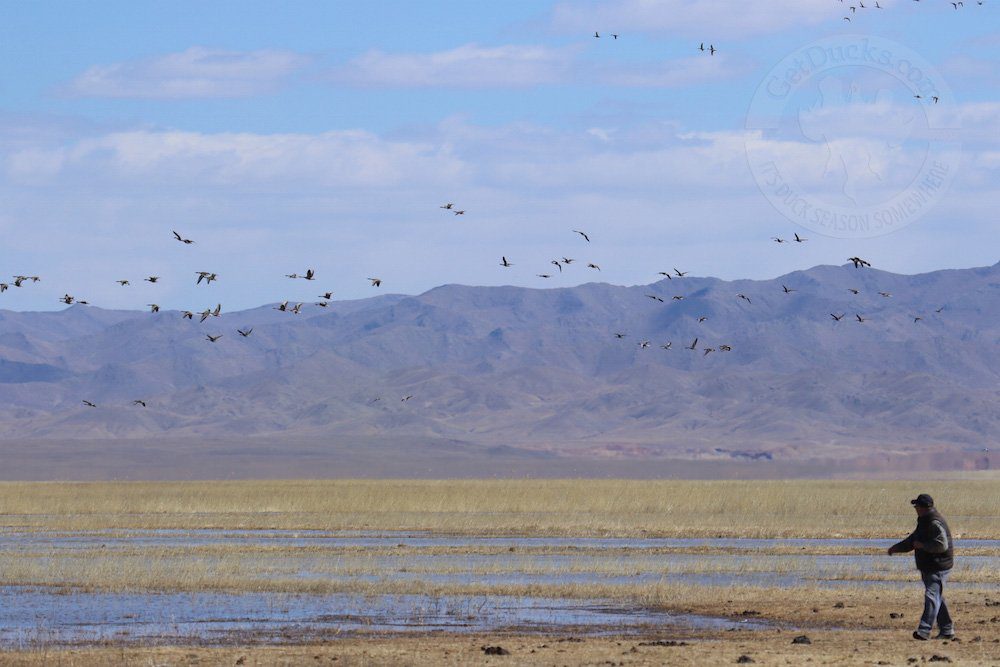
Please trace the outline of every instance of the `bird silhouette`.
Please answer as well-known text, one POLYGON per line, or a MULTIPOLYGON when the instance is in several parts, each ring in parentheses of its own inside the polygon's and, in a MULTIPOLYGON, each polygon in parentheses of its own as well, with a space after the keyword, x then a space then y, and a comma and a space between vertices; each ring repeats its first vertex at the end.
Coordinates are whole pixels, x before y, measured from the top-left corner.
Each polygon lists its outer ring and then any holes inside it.
POLYGON ((859 257, 852 257, 847 259, 854 264, 854 268, 871 267, 871 264, 865 260, 859 257))
POLYGON ((220 339, 220 338, 224 336, 221 334, 213 336, 208 334, 207 333, 206 337, 208 341, 214 343, 220 339))
POLYGON ((136 399, 132 401, 132 404, 136 406, 147 407, 147 405, 145 401, 140 399, 136 399))
POLYGON ((686 349, 691 350, 696 350, 696 347, 698 342, 698 338, 696 337, 693 341, 690 346, 686 346, 685 350, 686 349))
POLYGON ((371 283, 372 288, 373 287, 379 287, 383 281, 379 278, 368 278, 368 279, 371 283))
POLYGON ((185 244, 193 244, 195 241, 188 239, 184 238, 177 232, 173 230, 173 234, 176 240, 185 244))
POLYGON ((237 333, 242 337, 246 338, 247 337, 252 333, 253 329, 254 328, 250 328, 245 331, 242 329, 237 329, 237 333))
POLYGON ((501 260, 500 265, 504 267, 509 267, 513 266, 513 264, 509 262, 505 256, 502 256, 501 260))
POLYGON ((839 322, 846 314, 846 313, 839 315, 839 316, 835 314, 831 313, 830 315, 834 320, 839 322))
POLYGON ((582 231, 578 230, 571 230, 574 232, 580 235, 589 243, 590 239, 588 234, 582 231))
POLYGON ((594 263, 588 263, 586 267, 594 269, 601 271, 600 266, 594 263))
POLYGON ((749 297, 748 298, 745 294, 739 293, 736 296, 741 299, 745 300, 746 301, 750 304, 752 304, 752 302, 749 297))
POLYGON ((782 286, 784 293, 791 293, 797 291, 796 289, 791 289, 784 285, 782 285, 782 286))
POLYGON ((82 400, 82 403, 86 406, 94 408, 97 407, 94 403, 88 400, 82 400))
POLYGON ((157 283, 161 277, 157 276, 150 276, 146 278, 145 277, 144 281, 152 283, 157 283))
POLYGON ((153 303, 155 304, 147 304, 147 306, 151 308, 151 313, 158 313, 160 309, 160 305, 153 303))

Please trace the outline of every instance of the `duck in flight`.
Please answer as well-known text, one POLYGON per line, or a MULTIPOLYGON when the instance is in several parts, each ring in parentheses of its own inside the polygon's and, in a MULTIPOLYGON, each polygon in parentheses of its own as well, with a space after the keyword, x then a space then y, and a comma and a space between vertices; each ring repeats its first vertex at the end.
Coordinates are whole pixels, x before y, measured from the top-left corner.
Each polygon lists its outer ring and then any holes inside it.
POLYGON ((562 271, 562 264, 557 260, 551 260, 549 263, 555 265, 559 270, 561 274, 562 271))
POLYGON ((129 280, 116 280, 118 281, 114 281, 124 287, 130 285, 130 284, 129 280))
POLYGON ((150 276, 146 278, 144 278, 144 281, 156 284, 158 282, 160 278, 159 276, 150 276))
POLYGON ((207 286, 213 281, 217 280, 217 274, 211 272, 203 271, 197 271, 198 279, 195 284, 200 284, 204 279, 207 286))
POLYGON ((571 230, 574 232, 580 235, 589 243, 590 241, 588 234, 582 231, 578 230, 571 230))
POLYGON ((855 295, 859 294, 859 290, 854 288, 847 288, 848 291, 855 295))
POLYGON ((587 266, 588 268, 595 269, 599 271, 601 270, 599 266, 600 265, 598 265, 594 263, 588 263, 587 266))
POLYGON ((697 342, 698 342, 698 338, 696 337, 693 341, 690 346, 686 346, 685 350, 686 349, 691 350, 696 350, 697 342))
POLYGON ((224 336, 221 334, 214 336, 207 334, 206 337, 208 341, 214 343, 222 337, 224 336))
POLYGON ((664 302, 664 299, 656 295, 653 295, 647 294, 646 297, 662 303, 664 302))
POLYGON ((160 305, 153 303, 155 304, 147 304, 147 306, 151 308, 151 313, 158 313, 160 309, 160 305))
POLYGON ((242 337, 246 338, 247 337, 252 333, 253 329, 254 328, 249 328, 249 329, 245 331, 241 329, 237 329, 237 333, 242 337))
POLYGON ((863 259, 855 256, 855 257, 848 258, 848 261, 851 261, 854 265, 855 268, 869 267, 873 266, 870 263, 863 259))
POLYGON ((447 210, 452 210, 454 205, 454 204, 449 202, 444 205, 439 206, 439 208, 447 210))
POLYGON ((513 266, 513 264, 509 262, 505 256, 502 256, 501 260, 500 265, 504 267, 509 267, 513 266))
POLYGON ((194 242, 193 240, 184 238, 177 232, 173 230, 173 234, 176 240, 185 244, 193 244, 194 242))
POLYGON ((752 302, 749 297, 742 293, 738 293, 736 296, 739 298, 744 300, 748 302, 748 304, 752 304, 752 302))
POLYGON ((846 314, 846 313, 839 315, 839 316, 835 314, 831 313, 830 315, 834 320, 839 322, 846 314))
POLYGON ((797 291, 796 289, 791 289, 784 285, 782 285, 782 286, 784 293, 791 293, 797 291))
POLYGON ((98 407, 95 404, 88 400, 82 400, 82 403, 86 406, 94 408, 98 407))
POLYGON ((801 237, 796 233, 794 233, 794 240, 799 243, 806 242, 808 239, 801 237))
POLYGON ((331 292, 325 292, 324 294, 319 297, 325 300, 329 300, 332 299, 333 293, 331 292))
POLYGON ((145 401, 140 399, 136 399, 131 402, 135 406, 140 406, 144 408, 148 406, 147 405, 145 401))
POLYGON ((368 279, 371 283, 372 288, 373 287, 379 287, 383 281, 379 278, 368 278, 368 279))
POLYGON ((679 277, 683 277, 689 273, 689 271, 683 272, 680 271, 676 268, 674 268, 674 271, 678 278, 679 277))
POLYGON ((860 323, 862 323, 866 321, 866 318, 863 318, 860 314, 856 314, 857 321, 860 323))

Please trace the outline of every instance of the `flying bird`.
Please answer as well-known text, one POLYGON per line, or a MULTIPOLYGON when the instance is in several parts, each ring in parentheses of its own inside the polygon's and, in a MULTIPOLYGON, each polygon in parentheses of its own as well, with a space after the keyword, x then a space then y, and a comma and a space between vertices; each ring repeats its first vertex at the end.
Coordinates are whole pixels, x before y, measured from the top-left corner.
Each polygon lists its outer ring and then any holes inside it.
POLYGON ((206 281, 206 285, 210 284, 212 281, 217 280, 217 274, 211 272, 203 271, 197 271, 198 279, 196 284, 200 284, 204 280, 206 281))
POLYGON ((786 240, 779 237, 772 237, 772 241, 773 241, 780 244, 780 243, 784 243, 787 241, 786 240))
POLYGON ((304 277, 303 275, 304 280, 305 279, 310 281, 315 279, 315 274, 312 268, 308 269, 304 277))
POLYGON ((509 262, 505 256, 502 256, 501 260, 500 265, 504 267, 508 267, 513 266, 513 264, 509 262))
POLYGON ((144 281, 152 283, 157 283, 160 278, 159 276, 150 276, 146 278, 145 277, 144 281))
POLYGON ((562 267, 561 263, 557 260, 552 260, 551 259, 550 264, 556 265, 560 272, 562 272, 562 267))
POLYGON ((150 307, 152 313, 158 313, 160 309, 160 305, 153 303, 155 304, 148 304, 146 305, 150 307))
POLYGON ((136 399, 132 401, 132 404, 136 406, 140 406, 144 408, 148 406, 147 405, 145 401, 140 399, 136 399))
POLYGON ((794 239, 795 241, 800 243, 802 242, 806 242, 808 239, 800 237, 797 233, 794 233, 794 239))
POLYGON ((619 332, 617 332, 613 334, 617 339, 622 339, 628 335, 625 333, 619 332))
POLYGON ((191 311, 182 311, 182 319, 186 318, 187 319, 193 319, 194 313, 191 311))
POLYGON ((860 314, 856 314, 857 321, 860 323, 862 323, 867 320, 865 319, 867 318, 863 318, 860 314))
POLYGON ((892 296, 892 294, 887 292, 881 291, 879 291, 878 294, 883 297, 888 298, 892 296))
POLYGON ((678 269, 674 268, 674 270, 675 274, 679 277, 683 277, 689 273, 689 271, 683 272, 679 271, 678 269))
POLYGON ((383 281, 379 278, 368 278, 368 279, 371 283, 372 288, 373 287, 379 287, 383 281))
POLYGON ((287 308, 288 301, 284 301, 277 306, 272 309, 278 310, 282 312, 286 312, 287 308))
POLYGON ((736 296, 739 298, 744 300, 751 304, 752 304, 752 302, 749 297, 748 298, 745 294, 739 293, 736 296))
POLYGON ((846 314, 846 313, 839 315, 839 316, 835 314, 831 313, 830 315, 834 320, 839 322, 846 314))
POLYGON ((550 275, 552 274, 536 274, 537 277, 543 278, 545 279, 553 277, 550 275))
POLYGON ((671 299, 677 301, 684 300, 685 297, 682 295, 675 295, 671 297, 671 299))
POLYGON ((647 294, 646 297, 655 300, 659 302, 664 302, 664 299, 656 295, 651 295, 647 294))
POLYGON ((589 243, 590 241, 588 234, 582 231, 578 230, 571 230, 574 232, 580 235, 589 243))
POLYGON ((784 293, 789 293, 797 291, 796 289, 791 289, 784 285, 782 285, 782 286, 784 293))
POLYGON ((252 333, 253 329, 254 328, 251 328, 245 331, 241 329, 237 329, 237 333, 242 337, 246 338, 247 337, 252 333))
POLYGON ((854 264, 854 268, 871 267, 872 265, 864 259, 855 256, 847 259, 854 264))
POLYGON ((848 291, 855 295, 859 294, 859 290, 854 288, 847 288, 848 291))
POLYGON ((83 404, 89 407, 97 407, 96 404, 95 404, 88 400, 82 400, 83 404))
POLYGON ((696 350, 697 342, 698 342, 698 338, 696 337, 693 341, 690 346, 686 346, 685 350, 686 349, 691 350, 696 350))
POLYGON ((670 350, 672 347, 672 341, 668 341, 667 343, 663 344, 660 345, 661 348, 666 350, 670 350))
POLYGON ((322 301, 320 302, 315 302, 314 306, 315 305, 325 308, 330 304, 326 301, 322 301))
POLYGON ((588 263, 587 266, 589 268, 595 269, 600 271, 601 270, 599 266, 597 264, 593 263, 588 263))
POLYGON ((444 205, 439 206, 439 208, 449 210, 453 209, 454 204, 452 203, 447 203, 444 205))
POLYGON ((208 341, 214 343, 222 337, 224 336, 221 334, 215 336, 209 335, 207 333, 206 337, 208 341))
POLYGON ((173 234, 176 240, 185 244, 191 244, 195 242, 192 240, 183 238, 178 232, 174 231, 173 230, 173 234))
POLYGON ((698 323, 702 323, 708 319, 708 317, 706 316, 699 316, 697 319, 698 323))
POLYGON ((122 286, 127 286, 130 284, 129 280, 118 280, 114 282, 116 282, 122 286))
POLYGON ((732 350, 731 346, 727 344, 723 344, 719 346, 719 350, 728 352, 732 350))
POLYGON ((333 293, 331 292, 325 292, 320 298, 325 299, 323 300, 328 300, 332 299, 333 293))

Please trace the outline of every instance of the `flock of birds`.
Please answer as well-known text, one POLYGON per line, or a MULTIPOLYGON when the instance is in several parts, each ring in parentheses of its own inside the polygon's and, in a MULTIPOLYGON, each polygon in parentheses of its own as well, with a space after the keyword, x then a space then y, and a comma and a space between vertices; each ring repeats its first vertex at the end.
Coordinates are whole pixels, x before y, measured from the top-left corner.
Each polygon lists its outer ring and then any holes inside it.
MULTIPOLYGON (((197 314, 200 324, 212 317, 220 317, 223 306, 219 303, 202 311, 183 310, 179 312, 183 319, 193 320, 197 314)), ((683 349, 702 352, 702 357, 716 351, 729 352, 734 348, 728 343, 717 343, 715 347, 709 346, 698 347, 699 336, 683 349)), ((35 275, 15 275, 10 283, 0 282, 0 293, 5 292, 11 287, 20 288, 30 283, 37 283, 42 279, 35 275)), ((284 301, 274 306, 274 310, 299 315, 305 303, 284 301)), ((218 273, 210 271, 196 271, 196 285, 210 285, 219 279, 218 273)), ((560 274, 577 260, 566 255, 550 261, 560 274)), ((671 281, 684 278, 689 272, 675 268, 671 271, 659 271, 657 275, 671 281)), ((774 236, 771 240, 777 244, 792 243, 804 243, 809 240, 794 232, 791 239, 774 236)), ((316 272, 309 267, 303 274, 293 273, 284 275, 289 279, 316 280, 316 272)), ((68 305, 76 304, 89 305, 90 302, 66 293, 58 301, 68 305)), ((457 216, 464 216, 466 211, 449 202, 438 207, 457 216)), ((334 294, 326 290, 313 305, 327 308, 334 294)), ((856 269, 871 267, 871 263, 859 256, 847 258, 856 269)), ((713 44, 701 42, 696 49, 713 57, 718 50, 713 44)), ((847 7, 852 15, 869 8, 862 0, 847 7)), ((172 230, 173 239, 189 247, 196 242, 172 230)), ((205 334, 205 341, 215 344, 223 337, 222 333, 205 334)), ((248 338, 253 332, 253 327, 235 329, 240 338, 248 338)), ((667 303, 667 299, 657 294, 644 294, 655 303, 667 303)), ((505 269, 515 266, 504 254, 498 263, 505 269)), ((382 286, 382 278, 369 276, 370 285, 375 288, 382 286)), ((589 234, 581 230, 571 230, 589 244, 591 239, 589 234)), ((143 282, 157 284, 162 278, 152 275, 142 278, 143 282)), ((650 348, 653 344, 649 339, 642 339, 637 344, 640 349, 650 348)), ((846 313, 830 313, 830 317, 837 323, 846 317, 846 313)), ((738 293, 734 296, 752 306, 753 302, 746 294, 738 293)), ((865 323, 869 319, 856 312, 853 319, 858 323, 865 323)), ((686 297, 682 294, 675 294, 669 297, 671 302, 683 301, 686 297)), ((673 350, 673 341, 668 341, 659 345, 663 350, 673 350)), ((155 303, 149 303, 150 313, 160 313, 160 306, 155 303)), ((131 285, 129 278, 114 281, 124 288, 131 285)), ((545 272, 536 274, 540 279, 551 279, 555 274, 545 272)), ((797 289, 782 285, 783 294, 794 294, 797 289)), ((601 271, 601 267, 593 262, 586 262, 586 268, 601 271)), ((147 407, 146 400, 136 399, 131 404, 141 407, 147 407)), ((961 0, 949 3, 957 10, 965 6, 961 0)), ((620 331, 613 334, 619 340, 626 338, 628 334, 620 331)), ((91 400, 82 400, 83 406, 98 407, 91 400)), ((708 315, 697 316, 697 323, 706 322, 708 315)), ((880 297, 891 298, 891 293, 879 290, 880 297)), ((875 0, 871 8, 882 10, 882 6, 875 0)), ((608 33, 614 41, 619 39, 620 33, 608 33)), ((861 294, 858 288, 847 288, 854 295, 861 294)), ((924 317, 917 315, 913 317, 914 323, 922 321, 924 317)), ((406 395, 400 401, 407 402, 414 395, 406 395)), ((592 36, 597 39, 603 38, 598 30, 592 36)), ((940 98, 933 96, 932 103, 938 103, 940 98)), ((977 0, 977 5, 983 5, 985 0, 977 0)), ((844 20, 851 22, 851 16, 845 16, 844 20)), ((942 307, 934 311, 939 314, 943 311, 942 307)), ((379 401, 382 397, 376 397, 371 402, 379 401)), ((914 95, 918 99, 923 99, 921 95, 914 95)))

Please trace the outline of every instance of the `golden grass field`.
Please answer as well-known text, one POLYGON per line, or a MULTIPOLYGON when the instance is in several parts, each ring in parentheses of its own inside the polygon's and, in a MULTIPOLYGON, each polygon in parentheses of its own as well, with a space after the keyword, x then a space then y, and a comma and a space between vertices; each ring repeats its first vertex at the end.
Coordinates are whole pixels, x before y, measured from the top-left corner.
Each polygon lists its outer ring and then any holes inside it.
POLYGON ((969 538, 1000 538, 1000 478, 995 476, 943 481, 673 481, 589 480, 479 480, 429 481, 377 480, 124 483, 0 482, 0 515, 6 525, 77 530, 107 528, 186 528, 427 530, 451 534, 522 535, 725 537, 893 537, 912 524, 913 513, 908 501, 919 492, 929 492, 960 535, 969 538))
MULTIPOLYGON (((752 632, 690 631, 680 637, 602 637, 568 642, 563 635, 453 635, 352 637, 321 644, 293 641, 291 646, 250 646, 238 648, 121 646, 0 652, 0 664, 138 664, 259 664, 729 664, 745 653, 761 664, 902 664, 939 655, 963 664, 1000 664, 1000 550, 981 546, 958 554, 993 557, 977 567, 957 568, 951 582, 984 585, 988 588, 954 590, 948 595, 963 641, 916 643, 910 637, 923 595, 909 556, 891 558, 862 546, 770 546, 735 564, 717 558, 726 548, 694 546, 643 550, 521 545, 513 551, 488 545, 446 546, 341 547, 255 543, 136 547, 0 553, 0 585, 51 586, 71 590, 415 593, 467 596, 501 595, 614 599, 679 612, 738 618, 747 612, 798 628, 752 632), (607 583, 604 579, 633 573, 749 575, 810 569, 808 556, 871 555, 865 565, 814 571, 848 583, 834 590, 818 583, 789 586, 607 583), (586 583, 513 584, 477 581, 477 577, 509 573, 536 574, 587 573, 586 583), (914 581, 911 587, 878 590, 859 585, 864 580, 914 581), (535 555, 570 556, 559 565, 511 558, 535 555), (683 639, 687 646, 640 646, 653 639, 683 639), (481 645, 504 645, 510 656, 484 656, 481 645), (305 562, 322 576, 306 579, 292 576, 305 562), (466 578, 444 584, 421 577, 457 573, 466 578), (456 566, 449 556, 482 555, 473 565, 456 566), (812 645, 791 645, 796 634, 809 634, 812 645), (681 553, 693 556, 678 564, 666 557, 681 553)), ((113 483, 0 483, 0 529, 55 532, 96 531, 126 537, 137 528, 422 531, 459 536, 902 538, 913 528, 914 514, 908 501, 921 491, 934 495, 958 539, 1000 539, 1000 482, 983 477, 933 481, 670 481, 540 480, 113 483)))

